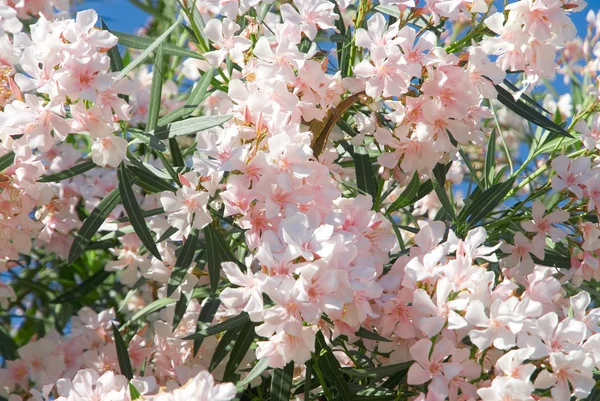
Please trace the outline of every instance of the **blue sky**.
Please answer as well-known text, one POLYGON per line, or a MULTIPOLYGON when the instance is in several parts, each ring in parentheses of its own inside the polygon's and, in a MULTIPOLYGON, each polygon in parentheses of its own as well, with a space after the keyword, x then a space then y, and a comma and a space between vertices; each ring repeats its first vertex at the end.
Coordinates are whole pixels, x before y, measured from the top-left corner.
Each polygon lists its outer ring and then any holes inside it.
MULTIPOLYGON (((147 20, 147 15, 142 11, 133 5, 127 0, 86 0, 78 6, 81 9, 91 8, 95 9, 111 29, 129 33, 133 33, 138 28, 144 25, 147 20)), ((578 28, 580 35, 585 35, 586 23, 585 18, 589 9, 594 9, 596 12, 600 7, 600 2, 597 0, 588 0, 588 6, 583 12, 575 13, 572 16, 574 22, 578 28)), ((500 5, 504 2, 497 0, 500 5)))

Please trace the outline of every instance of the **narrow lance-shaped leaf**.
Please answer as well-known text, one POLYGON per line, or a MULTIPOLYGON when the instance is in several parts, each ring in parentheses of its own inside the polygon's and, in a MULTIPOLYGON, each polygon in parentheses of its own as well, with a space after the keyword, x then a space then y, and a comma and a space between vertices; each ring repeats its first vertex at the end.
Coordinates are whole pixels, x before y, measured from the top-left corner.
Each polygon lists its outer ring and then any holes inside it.
POLYGON ((242 325, 251 320, 247 312, 242 312, 242 313, 234 317, 228 319, 222 322, 206 328, 184 338, 187 340, 193 340, 199 338, 204 338, 242 325))
POLYGON ((224 372, 223 381, 228 381, 233 378, 236 370, 239 366, 254 341, 255 335, 255 329, 256 323, 250 321, 245 323, 242 327, 239 335, 231 351, 231 353, 224 372))
POLYGON ((153 130, 157 125, 158 117, 160 112, 162 89, 164 78, 164 67, 163 48, 161 43, 157 48, 154 58, 154 61, 152 73, 152 79, 148 107, 146 130, 148 131, 153 130))
POLYGON ((512 111, 534 124, 552 132, 569 137, 572 137, 565 129, 546 117, 537 110, 533 108, 521 99, 515 100, 511 93, 504 88, 498 85, 494 85, 498 93, 497 99, 504 105, 512 111))
POLYGON ((112 322, 112 327, 119 365, 122 374, 130 381, 133 377, 133 371, 126 344, 117 327, 112 322))
POLYGON ((472 226, 483 219, 498 206, 500 205, 512 187, 516 177, 513 177, 504 182, 496 184, 473 197, 471 202, 461 211, 462 215, 464 212, 464 217, 468 217, 468 223, 472 226))
POLYGON ((84 252, 92 237, 96 233, 107 217, 120 201, 119 187, 112 190, 94 209, 88 217, 84 221, 76 236, 74 241, 70 249, 68 259, 68 263, 71 264, 84 252))
POLYGON ((132 226, 143 244, 153 256, 162 261, 162 258, 157 248, 151 233, 147 226, 141 209, 135 197, 126 169, 124 162, 121 162, 118 168, 117 173, 119 184, 118 186, 121 199, 132 226))
POLYGON ((176 302, 176 301, 170 298, 160 298, 147 305, 140 310, 135 313, 125 325, 127 326, 151 313, 159 310, 167 306, 176 302))
POLYGON ((419 174, 415 172, 410 182, 396 200, 391 204, 387 210, 387 213, 391 213, 406 206, 410 205, 413 200, 417 194, 420 184, 419 174))
POLYGON ((216 292, 220 278, 221 266, 221 262, 232 261, 236 261, 228 246, 220 233, 217 232, 213 226, 209 224, 203 229, 205 237, 206 244, 207 264, 210 282, 211 290, 213 294, 216 292))
POLYGON ((11 151, 1 156, 0 157, 0 171, 4 170, 13 164, 15 156, 15 153, 11 151))
POLYGON ((242 388, 248 384, 263 373, 263 372, 269 368, 268 361, 267 357, 258 361, 256 365, 253 368, 243 380, 237 383, 236 387, 242 388))
POLYGON ((176 304, 173 319, 173 331, 175 331, 180 322, 183 317, 191 299, 191 293, 182 293, 179 299, 176 304))
POLYGON ((373 201, 376 199, 378 190, 377 180, 375 174, 370 158, 364 147, 355 147, 354 151, 352 154, 355 164, 355 168, 357 180, 357 186, 361 191, 370 195, 373 201))
MULTIPOLYGON (((110 32, 119 38, 119 44, 130 48, 142 50, 147 48, 156 40, 155 38, 138 36, 117 31, 110 30, 110 32)), ((163 43, 163 47, 165 54, 173 56, 188 57, 198 59, 204 59, 201 55, 190 50, 170 43, 163 43)))
POLYGON ((242 327, 236 327, 226 331, 221 337, 218 344, 213 353, 209 366, 209 371, 214 371, 221 363, 229 353, 232 349, 232 344, 234 344, 238 338, 239 333, 242 327))
POLYGON ((145 49, 136 59, 132 61, 126 66, 122 69, 116 79, 118 80, 124 77, 146 59, 148 55, 162 43, 180 23, 184 15, 180 15, 174 23, 168 29, 149 45, 145 49))
POLYGON ((191 233, 183 245, 176 260, 175 266, 172 271, 167 286, 167 296, 171 296, 176 289, 183 281, 193 260, 193 256, 197 248, 199 231, 198 229, 193 229, 191 233))
POLYGON ((37 182, 58 182, 84 173, 98 166, 91 160, 89 160, 57 173, 41 177, 37 182))
POLYGON ((494 129, 491 133, 489 138, 486 156, 484 173, 484 177, 486 184, 486 188, 489 188, 491 186, 494 179, 495 170, 496 162, 496 130, 494 129))
POLYGON ((158 125, 164 125, 178 120, 183 118, 187 118, 196 108, 198 104, 205 100, 207 96, 207 92, 214 75, 215 69, 211 67, 203 74, 192 90, 185 104, 179 108, 159 119, 158 125))
POLYGON ((64 293, 56 298, 50 301, 52 303, 65 303, 74 301, 78 299, 97 288, 100 285, 111 275, 114 273, 102 269, 86 279, 77 286, 68 290, 64 293))
POLYGON ((456 218, 456 212, 453 204, 450 200, 446 192, 444 185, 446 181, 446 171, 443 165, 437 164, 433 171, 434 173, 434 178, 432 181, 433 187, 443 207, 450 217, 454 219, 456 218))
POLYGON ((291 388, 293 376, 294 364, 292 360, 283 369, 277 368, 273 369, 272 373, 271 386, 270 396, 272 401, 289 401, 291 393, 291 388))
POLYGON ((212 116, 205 116, 192 118, 177 122, 172 123, 165 126, 159 126, 154 130, 148 133, 154 135, 159 139, 163 139, 172 138, 178 136, 191 134, 221 125, 231 119, 233 115, 216 115, 212 116))
POLYGON ((352 395, 349 389, 347 381, 343 378, 340 364, 327 344, 322 332, 319 331, 316 336, 316 341, 315 352, 318 357, 318 364, 325 376, 334 383, 342 400, 347 401, 352 401, 352 395))

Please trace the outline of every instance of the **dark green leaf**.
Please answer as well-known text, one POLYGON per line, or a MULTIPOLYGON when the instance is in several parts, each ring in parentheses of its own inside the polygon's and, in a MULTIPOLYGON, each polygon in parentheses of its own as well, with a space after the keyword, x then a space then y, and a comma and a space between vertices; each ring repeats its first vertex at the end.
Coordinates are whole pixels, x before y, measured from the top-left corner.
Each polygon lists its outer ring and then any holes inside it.
POLYGON ((267 358, 259 360, 253 368, 243 380, 237 383, 236 387, 241 388, 248 384, 252 381, 259 376, 269 367, 267 358))
POLYGON ((142 165, 141 166, 130 166, 132 165, 126 167, 137 179, 137 185, 143 188, 147 191, 152 193, 156 193, 166 191, 176 192, 176 188, 171 185, 165 180, 157 176, 149 170, 142 165))
POLYGON ((398 372, 403 371, 407 371, 413 362, 412 361, 403 363, 381 366, 382 367, 366 368, 342 368, 342 372, 354 377, 365 378, 372 378, 378 380, 385 377, 390 376, 398 372))
POLYGON ((173 293, 183 281, 193 260, 193 257, 198 245, 198 241, 199 229, 193 229, 191 233, 181 248, 167 285, 167 296, 171 296, 173 293))
POLYGON ((410 182, 399 196, 388 208, 386 212, 388 214, 407 206, 410 205, 417 194, 420 184, 419 174, 415 172, 410 182))
POLYGON ((291 389, 292 381, 293 377, 294 365, 293 361, 287 364, 283 369, 277 368, 273 369, 272 374, 270 397, 271 401, 289 401, 291 393, 291 389))
POLYGON ((334 383, 341 398, 345 401, 350 401, 353 399, 347 382, 342 375, 341 367, 339 362, 326 342, 322 332, 319 331, 316 336, 316 340, 315 353, 318 358, 318 364, 326 378, 334 383))
POLYGON ((338 34, 332 34, 329 38, 331 42, 337 42, 346 43, 350 43, 349 39, 346 36, 338 34))
POLYGON ((153 135, 154 135, 161 140, 178 136, 192 134, 217 126, 221 125, 231 119, 233 115, 215 115, 213 116, 206 116, 196 117, 168 124, 165 126, 159 126, 154 130, 147 133, 153 135))
MULTIPOLYGON (((150 53, 160 45, 171 33, 179 24, 181 22, 183 15, 180 15, 178 19, 166 30, 157 38, 149 44, 135 60, 133 60, 122 69, 116 79, 118 80, 124 77, 146 59, 150 53)), ((121 37, 114 32, 111 32, 117 36, 121 40, 121 37)), ((127 45, 121 41, 122 45, 128 46, 127 45)))
POLYGON ((180 298, 177 302, 175 306, 173 321, 173 331, 175 331, 187 309, 188 306, 191 299, 191 293, 180 293, 180 298))
POLYGON ((485 163, 484 174, 485 184, 486 182, 486 188, 489 188, 492 184, 495 176, 496 156, 496 131, 494 128, 491 132, 488 144, 485 163))
POLYGON ((194 87, 187 100, 185 105, 179 108, 159 119, 158 125, 162 126, 171 123, 180 119, 189 117, 190 114, 193 113, 197 106, 208 97, 207 92, 214 75, 215 69, 211 67, 211 68, 204 72, 200 79, 194 87))
MULTIPOLYGON (((220 298, 208 298, 202 307, 198 318, 198 322, 206 324, 211 323, 220 305, 220 298)), ((195 339, 194 340, 194 356, 196 355, 203 341, 204 335, 195 339)))
POLYGON ((134 401, 137 399, 141 398, 141 395, 135 386, 131 383, 129 383, 129 387, 131 398, 132 401, 134 401))
MULTIPOLYGON (((544 112, 548 114, 552 114, 551 112, 545 109, 526 93, 522 92, 520 97, 528 102, 532 106, 537 109, 541 112, 544 112)), ((504 78, 503 82, 511 91, 515 92, 515 93, 520 91, 520 89, 516 86, 508 79, 504 78)), ((557 115, 561 115, 558 112, 557 115)))
POLYGON ((89 216, 84 221, 76 236, 74 241, 70 249, 68 257, 68 263, 71 264, 84 252, 92 237, 98 230, 112 210, 120 203, 119 187, 112 190, 93 210, 89 216))
POLYGON ((364 147, 355 147, 352 156, 354 160, 357 179, 357 187, 364 193, 371 195, 371 199, 375 201, 378 191, 377 179, 369 156, 364 147))
POLYGON ((515 176, 502 183, 496 184, 482 192, 474 193, 474 195, 471 202, 466 205, 460 213, 459 220, 464 221, 464 219, 468 219, 469 224, 472 226, 482 220, 498 206, 502 203, 505 197, 512 188, 515 178, 515 176))
MULTIPOLYGON (((142 210, 142 215, 144 218, 164 214, 165 212, 163 208, 159 207, 160 208, 156 208, 148 210, 142 210)), ((128 216, 127 216, 116 219, 112 222, 119 223, 129 222, 130 220, 128 216)))
POLYGON ((159 310, 167 306, 176 302, 176 301, 170 298, 160 298, 147 305, 140 310, 135 313, 129 320, 127 324, 128 325, 148 315, 149 314, 159 310))
POLYGON ((220 233, 217 232, 213 226, 209 224, 203 229, 205 238, 207 259, 207 264, 211 289, 214 295, 216 291, 220 279, 221 265, 222 262, 231 261, 236 261, 228 246, 220 233))
POLYGON ((249 321, 244 324, 241 329, 238 337, 233 347, 228 361, 226 365, 223 380, 224 382, 232 380, 236 370, 239 366, 254 341, 255 335, 254 329, 256 325, 256 323, 249 321))
POLYGON ((504 88, 498 85, 494 85, 498 93, 497 99, 504 105, 512 111, 532 123, 549 131, 569 137, 572 137, 565 129, 546 117, 537 110, 529 105, 521 99, 515 100, 511 93, 504 88))
POLYGON ((79 299, 86 294, 94 290, 106 280, 113 272, 106 271, 102 269, 86 279, 77 286, 68 290, 64 293, 56 298, 50 301, 52 303, 63 303, 72 302, 79 299))
POLYGON ((157 248, 151 233, 147 226, 141 209, 135 197, 131 183, 128 177, 124 162, 121 162, 118 168, 117 173, 119 184, 118 186, 123 205, 131 224, 140 240, 149 252, 162 262, 162 258, 157 248))
POLYGON ((247 312, 242 312, 241 314, 230 318, 220 323, 210 326, 184 338, 188 340, 193 340, 199 338, 204 338, 242 325, 251 320, 247 312))
POLYGON ((437 164, 433 171, 434 173, 434 178, 432 181, 433 187, 445 211, 452 219, 456 219, 456 214, 455 210, 454 205, 450 200, 446 192, 445 186, 447 170, 444 169, 444 165, 437 164))
POLYGON ((141 142, 160 152, 165 152, 167 149, 164 143, 155 136, 147 133, 132 129, 127 132, 141 142))
POLYGON ((0 157, 0 171, 4 170, 13 164, 15 156, 15 153, 11 151, 1 156, 0 157))
POLYGON ((225 332, 221 337, 218 344, 213 353, 209 366, 209 371, 213 372, 212 371, 218 367, 228 354, 231 350, 233 345, 238 337, 240 331, 242 327, 236 327, 225 332))
POLYGON ((112 322, 112 326, 115 344, 121 373, 123 375, 130 381, 133 377, 133 371, 131 363, 128 353, 127 346, 117 327, 112 322))
POLYGON ((359 337, 371 340, 383 342, 390 342, 392 341, 388 339, 363 327, 361 327, 356 333, 355 331, 355 335, 359 337))
POLYGON ((185 166, 185 162, 180 148, 176 138, 169 138, 169 147, 171 156, 174 166, 179 167, 183 167, 185 166))
POLYGON ((6 330, 1 324, 0 326, 0 357, 5 360, 13 360, 17 358, 18 354, 18 348, 10 334, 6 330))
POLYGON ((79 164, 71 168, 62 171, 57 173, 46 176, 42 176, 37 182, 58 182, 63 180, 69 178, 73 177, 88 171, 98 166, 94 162, 90 160, 79 164))
POLYGON ((164 59, 163 56, 163 49, 162 45, 159 45, 155 54, 153 67, 151 87, 149 97, 148 109, 147 116, 146 131, 154 130, 157 125, 158 117, 160 112, 162 88, 164 79, 163 70, 164 59))

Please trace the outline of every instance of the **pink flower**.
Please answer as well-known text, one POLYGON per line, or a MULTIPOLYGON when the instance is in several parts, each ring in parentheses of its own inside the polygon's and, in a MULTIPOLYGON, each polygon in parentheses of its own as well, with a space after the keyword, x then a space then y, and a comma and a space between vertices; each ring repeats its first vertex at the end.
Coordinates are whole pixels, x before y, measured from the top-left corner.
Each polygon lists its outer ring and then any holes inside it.
POLYGON ((315 39, 318 29, 335 29, 334 22, 339 18, 334 11, 334 5, 329 2, 324 2, 317 0, 294 0, 294 3, 298 10, 294 9, 290 3, 283 4, 280 9, 283 19, 299 26, 306 35, 311 41, 315 39))
POLYGON ((557 242, 566 237, 567 233, 552 225, 568 220, 570 215, 567 211, 559 210, 555 210, 544 217, 545 205, 541 202, 535 201, 532 206, 532 215, 533 221, 527 221, 521 222, 521 225, 524 230, 530 232, 535 232, 536 234, 532 241, 532 246, 538 250, 543 250, 545 246, 545 241, 546 235, 550 235, 552 241, 557 242))
POLYGON ((575 350, 567 354, 553 352, 549 357, 550 364, 552 368, 552 373, 547 370, 542 370, 538 375, 534 384, 536 388, 544 389, 551 388, 551 393, 554 399, 558 401, 569 401, 573 395, 578 398, 584 398, 589 395, 596 382, 591 375, 592 360, 582 350, 575 350), (569 386, 569 382, 573 388, 572 392, 569 386))
POLYGON ((529 240, 521 232, 517 232, 514 237, 514 245, 503 243, 501 247, 501 250, 506 253, 511 253, 508 257, 502 259, 502 262, 509 267, 514 267, 516 272, 520 275, 524 276, 533 272, 534 264, 533 260, 531 257, 530 253, 533 253, 538 259, 544 259, 544 249, 539 249, 533 246, 529 240))
POLYGON ((121 375, 116 375, 111 371, 107 371, 100 376, 95 370, 90 369, 79 370, 72 381, 64 378, 57 381, 57 389, 60 396, 56 401, 128 401, 130 398, 128 393, 127 378, 121 375))
POLYGON ((581 187, 589 172, 591 162, 589 158, 584 156, 581 156, 571 161, 566 155, 562 155, 551 161, 552 168, 556 171, 557 175, 551 178, 552 188, 556 191, 561 191, 565 189, 569 189, 572 192, 580 199, 583 197, 583 191, 581 187))
POLYGON ((400 51, 391 52, 384 48, 376 46, 372 48, 370 53, 372 63, 365 59, 354 68, 354 72, 356 76, 366 81, 366 94, 373 98, 378 98, 382 93, 384 97, 399 96, 403 94, 408 90, 408 86, 411 76, 406 70, 406 61, 400 51))
POLYGON ((264 310, 263 303, 263 297, 261 287, 264 283, 267 277, 264 273, 258 273, 254 274, 248 266, 245 275, 234 262, 223 262, 221 266, 225 274, 230 282, 239 288, 233 288, 229 287, 224 289, 221 293, 219 297, 222 303, 229 308, 246 311, 250 316, 253 321, 261 321, 264 310))
POLYGON ((244 56, 243 52, 247 50, 252 44, 250 40, 234 34, 241 28, 235 22, 225 17, 222 21, 218 19, 211 19, 206 25, 204 29, 204 33, 208 39, 210 39, 217 50, 204 53, 207 60, 213 67, 219 67, 228 54, 232 61, 240 65, 244 65, 244 56))
POLYGON ((410 353, 415 361, 408 370, 407 379, 407 383, 411 385, 420 385, 425 383, 431 379, 431 383, 427 386, 429 391, 444 397, 448 395, 448 382, 460 373, 464 369, 459 363, 444 362, 453 352, 455 347, 447 338, 443 338, 433 346, 431 340, 427 339, 421 339, 417 343, 410 347, 410 353))
POLYGON ((128 141, 118 136, 111 135, 104 138, 97 139, 92 146, 92 160, 99 166, 116 168, 125 157, 127 151, 128 141))

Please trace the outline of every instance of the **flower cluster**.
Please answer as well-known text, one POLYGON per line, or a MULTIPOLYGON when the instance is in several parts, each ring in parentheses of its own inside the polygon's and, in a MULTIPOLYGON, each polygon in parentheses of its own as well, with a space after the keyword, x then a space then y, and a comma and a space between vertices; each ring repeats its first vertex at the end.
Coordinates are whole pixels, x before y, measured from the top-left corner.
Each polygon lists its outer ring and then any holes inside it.
POLYGON ((600 277, 600 128, 597 79, 598 24, 595 13, 588 14, 589 32, 584 41, 576 39, 570 15, 586 6, 579 0, 518 0, 500 10, 485 0, 292 1, 283 3, 256 0, 182 1, 139 31, 140 38, 96 28, 98 17, 91 9, 66 19, 64 1, 0 1, 0 274, 0 325, 0 339, 15 337, 1 346, 0 395, 14 401, 135 400, 140 397, 157 401, 249 399, 269 388, 317 397, 365 397, 380 386, 384 397, 412 394, 416 400, 568 400, 590 396, 600 369, 600 310, 595 286, 600 277), (573 85, 573 95, 546 96, 541 107, 534 89, 548 83, 559 72, 573 85), (131 48, 121 57, 117 35, 131 48))

